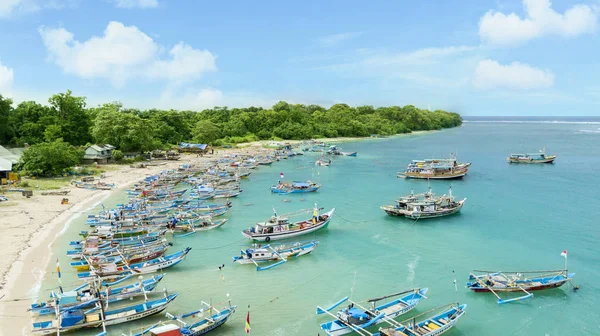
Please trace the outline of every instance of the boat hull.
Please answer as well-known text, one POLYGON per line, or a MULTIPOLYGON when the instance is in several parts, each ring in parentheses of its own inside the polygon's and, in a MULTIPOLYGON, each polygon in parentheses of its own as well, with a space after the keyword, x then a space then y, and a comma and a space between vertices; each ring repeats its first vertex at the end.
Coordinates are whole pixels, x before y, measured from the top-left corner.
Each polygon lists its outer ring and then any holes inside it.
POLYGON ((507 158, 508 163, 518 163, 535 164, 546 163, 550 164, 555 162, 556 156, 549 156, 549 157, 542 159, 525 159, 511 158, 507 158))
POLYGON ((457 206, 453 208, 440 210, 433 212, 418 212, 398 209, 393 206, 381 206, 380 208, 386 212, 389 215, 402 217, 403 216, 410 219, 424 219, 442 217, 452 215, 458 213, 462 208, 466 200, 466 199, 459 201, 457 206))
POLYGON ((242 231, 243 236, 249 239, 256 241, 261 241, 267 242, 277 240, 292 238, 306 234, 314 232, 327 227, 335 210, 335 208, 327 213, 322 215, 327 215, 327 219, 321 223, 317 225, 311 226, 307 228, 298 230, 283 232, 276 232, 264 234, 256 233, 252 233, 247 230, 242 231))

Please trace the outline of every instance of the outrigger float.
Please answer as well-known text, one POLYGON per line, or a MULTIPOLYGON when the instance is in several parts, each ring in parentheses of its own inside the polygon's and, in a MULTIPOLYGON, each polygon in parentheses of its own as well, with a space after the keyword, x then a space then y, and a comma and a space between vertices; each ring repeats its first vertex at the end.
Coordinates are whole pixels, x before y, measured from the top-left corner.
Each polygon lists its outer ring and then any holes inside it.
POLYGON ((257 271, 267 270, 285 263, 287 262, 289 258, 294 258, 311 253, 318 245, 319 241, 312 241, 305 243, 301 243, 297 242, 290 246, 284 244, 272 246, 270 245, 258 246, 241 251, 239 256, 233 256, 233 262, 241 264, 248 264, 252 263, 256 265, 257 271), (273 261, 278 261, 275 263, 261 268, 258 263, 270 262, 273 261))
POLYGON ((256 241, 263 241, 268 242, 272 240, 277 240, 291 238, 316 231, 327 227, 335 210, 335 207, 328 212, 321 214, 318 212, 324 208, 318 208, 316 203, 314 209, 306 209, 282 215, 278 215, 274 208, 274 215, 268 221, 259 223, 252 227, 242 231, 242 235, 247 238, 256 241), (289 221, 289 217, 312 212, 312 218, 293 223, 289 221))
POLYGON ((361 335, 373 335, 364 329, 377 324, 386 322, 391 324, 396 323, 393 319, 415 308, 422 298, 426 298, 427 288, 417 288, 376 298, 363 301, 372 305, 369 309, 361 306, 361 302, 354 302, 345 297, 326 309, 317 306, 316 315, 327 314, 335 318, 335 320, 321 324, 321 329, 325 331, 329 336, 335 336, 342 335, 353 332, 357 332, 361 335), (330 313, 330 311, 347 301, 351 304, 346 308, 338 311, 337 315, 330 313), (395 298, 401 296, 401 297, 380 305, 376 306, 377 302, 391 298, 395 298))

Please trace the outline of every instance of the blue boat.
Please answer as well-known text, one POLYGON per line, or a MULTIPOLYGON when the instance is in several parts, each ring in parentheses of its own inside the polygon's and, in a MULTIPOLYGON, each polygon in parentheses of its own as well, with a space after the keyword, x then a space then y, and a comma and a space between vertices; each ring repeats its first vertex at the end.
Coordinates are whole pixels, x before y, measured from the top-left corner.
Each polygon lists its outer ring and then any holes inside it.
POLYGON ((440 335, 451 329, 464 314, 467 306, 466 304, 459 305, 457 303, 436 308, 432 310, 415 316, 403 323, 392 321, 388 321, 393 327, 385 328, 380 328, 379 332, 372 336, 435 336, 440 335), (432 317, 416 322, 417 319, 426 314, 431 315, 431 311, 441 311, 443 312, 437 313, 432 317))
POLYGON ((173 321, 172 323, 160 322, 149 327, 145 327, 144 330, 138 333, 131 333, 130 336, 146 336, 161 335, 165 333, 178 331, 180 335, 191 336, 197 336, 204 335, 220 327, 225 324, 231 315, 235 312, 236 306, 231 306, 230 301, 228 306, 224 307, 219 310, 203 301, 202 304, 208 306, 206 308, 175 316, 168 313, 165 315, 173 321), (184 319, 192 316, 192 322, 188 323, 184 319), (203 318, 202 317, 203 312, 211 314, 203 318), (201 318, 196 316, 201 314, 201 318))
POLYGON ((335 320, 321 324, 321 329, 325 331, 327 335, 334 336, 342 335, 367 328, 373 325, 389 321, 415 308, 422 298, 426 298, 427 288, 417 288, 372 299, 365 301, 371 304, 371 308, 365 308, 358 303, 350 300, 346 297, 326 309, 317 306, 316 314, 327 314, 335 318, 335 320), (332 310, 347 301, 351 304, 346 308, 338 311, 337 316, 329 312, 332 310), (398 298, 386 303, 376 306, 376 302, 397 297, 398 298))
POLYGON ((294 181, 290 183, 286 182, 281 182, 277 185, 273 185, 271 188, 272 193, 280 194, 301 193, 314 192, 321 188, 321 185, 315 183, 311 181, 294 181))
POLYGON ((54 320, 33 323, 32 332, 36 334, 50 335, 72 331, 85 328, 94 328, 107 326, 136 320, 161 312, 176 298, 178 294, 172 294, 157 300, 149 301, 111 310, 103 310, 98 306, 86 311, 79 309, 66 310, 61 313, 54 320))

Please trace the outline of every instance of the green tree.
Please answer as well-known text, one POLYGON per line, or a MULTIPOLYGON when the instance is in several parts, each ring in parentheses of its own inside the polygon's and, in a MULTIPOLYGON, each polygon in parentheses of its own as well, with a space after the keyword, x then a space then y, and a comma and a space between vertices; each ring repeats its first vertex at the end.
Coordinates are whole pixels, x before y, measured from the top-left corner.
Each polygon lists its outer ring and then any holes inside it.
POLYGON ((20 160, 20 164, 21 169, 30 174, 35 175, 59 175, 80 162, 84 154, 83 150, 77 148, 59 138, 55 141, 37 144, 31 146, 24 152, 20 160))
POLYGON ((194 141, 201 143, 207 144, 211 144, 221 137, 219 128, 216 124, 211 121, 206 120, 202 120, 197 123, 193 131, 193 137, 194 141))
POLYGON ((79 97, 73 96, 71 91, 69 90, 65 93, 54 94, 48 101, 51 107, 55 112, 54 114, 58 117, 60 126, 62 131, 62 136, 65 141, 77 146, 85 144, 91 140, 90 128, 91 124, 90 116, 85 109, 85 97, 79 97))
POLYGON ((110 144, 125 152, 131 152, 148 151, 160 147, 160 141, 156 140, 154 136, 154 128, 150 120, 140 118, 139 116, 128 113, 118 111, 116 106, 108 105, 96 116, 92 129, 92 133, 96 143, 110 144))
POLYGON ((0 144, 4 144, 9 143, 13 136, 13 131, 9 122, 9 117, 13 111, 12 104, 12 100, 8 98, 4 98, 0 93, 0 144))

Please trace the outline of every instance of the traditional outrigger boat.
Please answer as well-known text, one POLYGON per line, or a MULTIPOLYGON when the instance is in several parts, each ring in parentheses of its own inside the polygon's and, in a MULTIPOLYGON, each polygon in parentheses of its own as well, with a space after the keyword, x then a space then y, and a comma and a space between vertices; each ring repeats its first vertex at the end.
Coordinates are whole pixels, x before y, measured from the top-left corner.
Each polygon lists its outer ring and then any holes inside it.
POLYGON ((335 155, 339 155, 355 157, 357 156, 357 152, 342 152, 338 147, 334 146, 330 146, 328 152, 327 150, 327 154, 335 155))
POLYGON ((90 269, 90 265, 95 267, 101 264, 112 263, 119 265, 138 263, 155 259, 163 255, 166 251, 169 245, 165 244, 158 244, 148 248, 137 248, 133 250, 126 251, 122 251, 118 249, 114 249, 114 254, 109 250, 102 254, 87 256, 83 256, 83 260, 71 263, 70 265, 78 271, 86 271, 90 269))
POLYGON ((452 179, 464 177, 467 173, 471 163, 459 163, 454 155, 450 158, 446 159, 437 159, 413 160, 408 166, 405 172, 399 172, 396 177, 404 178, 427 179, 452 179))
POLYGON ((557 156, 555 155, 546 155, 545 147, 538 153, 516 154, 511 154, 507 159, 509 163, 554 163, 557 156))
POLYGON ((183 261, 191 249, 190 247, 189 247, 181 251, 162 257, 141 263, 119 266, 114 263, 100 264, 98 267, 90 266, 90 272, 81 272, 77 274, 80 279, 89 279, 99 277, 102 279, 111 279, 134 275, 152 273, 174 266, 183 261))
POLYGON ((449 194, 437 197, 433 194, 430 187, 427 193, 415 195, 412 191, 410 195, 403 197, 396 201, 396 205, 389 205, 381 206, 380 208, 390 215, 397 216, 403 216, 412 219, 422 219, 439 217, 451 215, 460 211, 466 201, 466 198, 457 201, 452 194, 452 188, 449 189, 449 194))
POLYGON ((325 309, 317 306, 316 315, 327 314, 335 318, 335 320, 321 324, 321 329, 331 336, 343 335, 355 331, 359 331, 376 324, 392 321, 395 318, 415 308, 422 298, 426 298, 427 288, 417 288, 364 301, 372 305, 369 309, 361 306, 361 302, 353 302, 346 297, 325 309), (330 313, 330 311, 347 301, 351 304, 346 308, 338 311, 337 315, 330 313), (382 304, 376 306, 376 303, 391 298, 396 298, 389 302, 382 304))
POLYGON ((335 207, 328 212, 319 215, 319 211, 324 208, 318 208, 316 203, 314 209, 306 209, 283 215, 278 215, 274 208, 274 215, 268 221, 259 223, 252 227, 242 231, 242 235, 247 238, 257 241, 263 241, 268 242, 272 240, 277 240, 295 237, 301 235, 314 232, 327 227, 335 210, 335 207), (289 221, 288 217, 312 212, 313 214, 312 218, 293 223, 289 221))
POLYGON ((273 185, 270 192, 280 194, 301 193, 314 192, 320 189, 321 185, 315 183, 311 181, 295 181, 291 182, 281 182, 277 185, 273 185))
POLYGON ((123 334, 123 336, 142 336, 175 335, 198 336, 206 334, 216 329, 226 323, 230 316, 235 312, 236 306, 232 306, 230 300, 228 306, 218 309, 203 301, 201 303, 208 307, 202 309, 179 315, 174 315, 167 313, 167 317, 171 320, 177 323, 160 322, 149 327, 144 327, 141 332, 130 333, 129 335, 123 334), (190 321, 186 321, 183 319, 190 318, 194 319, 190 321), (210 315, 203 315, 207 313, 210 315))
MULTIPOLYGON (((57 294, 53 293, 49 296, 53 299, 46 302, 36 303, 32 304, 28 310, 37 315, 43 315, 59 313, 65 310, 86 308, 94 305, 98 302, 94 288, 86 289, 90 284, 86 283, 70 291, 57 294)), ((100 301, 105 302, 108 297, 108 302, 111 303, 139 296, 145 295, 154 291, 159 282, 163 279, 164 274, 156 275, 149 279, 142 281, 140 276, 140 282, 124 286, 111 288, 99 292, 100 301)))
POLYGON ((233 262, 241 264, 248 264, 252 263, 257 266, 257 271, 267 270, 287 262, 289 258, 294 258, 311 253, 318 245, 319 241, 312 241, 305 243, 295 243, 290 246, 284 244, 272 246, 271 245, 257 246, 245 250, 241 250, 240 255, 233 257, 233 262), (275 263, 261 268, 257 263, 279 261, 275 263))
POLYGON ((467 288, 475 292, 492 292, 498 299, 498 304, 501 304, 528 299, 534 296, 530 291, 544 290, 559 287, 571 280, 575 273, 570 273, 566 270, 536 271, 508 272, 475 270, 470 273, 467 288), (519 292, 525 294, 521 296, 508 299, 502 299, 497 292, 519 292))
POLYGON ((47 335, 59 334, 85 328, 92 328, 103 327, 136 320, 158 313, 166 309, 168 305, 176 298, 178 294, 170 294, 161 299, 140 303, 111 310, 106 310, 98 303, 95 308, 85 311, 81 309, 76 309, 66 310, 58 314, 54 320, 33 323, 32 333, 47 335))
POLYGON ((366 335, 381 336, 435 336, 440 335, 448 331, 457 323, 458 319, 464 315, 467 305, 455 303, 448 305, 439 307, 412 317, 411 319, 401 322, 389 321, 392 327, 384 328, 380 328, 379 332, 375 334, 370 334, 364 330, 360 331, 359 334, 364 335, 362 332, 366 332, 366 335), (429 315, 434 311, 441 311, 429 318, 416 322, 417 318, 419 319, 424 315, 429 315))

